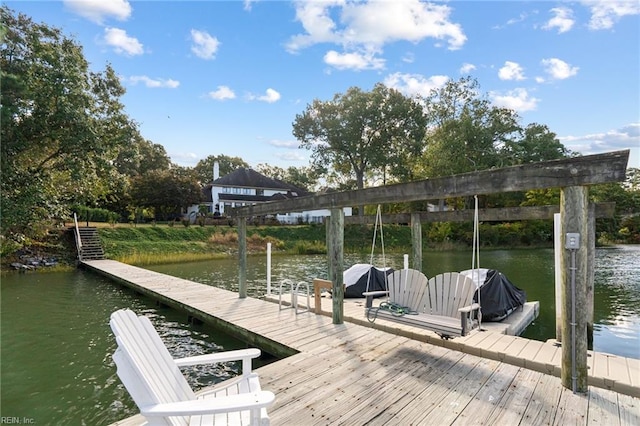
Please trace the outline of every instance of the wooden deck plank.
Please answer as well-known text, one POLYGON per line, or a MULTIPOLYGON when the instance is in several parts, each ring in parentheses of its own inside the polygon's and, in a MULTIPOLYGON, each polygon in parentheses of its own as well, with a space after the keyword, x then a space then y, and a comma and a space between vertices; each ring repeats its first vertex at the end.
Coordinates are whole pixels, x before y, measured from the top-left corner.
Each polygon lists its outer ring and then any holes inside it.
POLYGON ((485 425, 490 424, 489 419, 501 399, 508 390, 519 368, 511 365, 502 363, 498 366, 485 386, 481 390, 477 392, 474 398, 452 423, 455 426, 478 425, 485 425))
POLYGON ((599 425, 616 426, 621 424, 619 411, 617 401, 617 395, 615 392, 595 387, 591 387, 589 390, 588 422, 589 425, 599 425))
POLYGON ((580 425, 587 425, 587 415, 589 400, 588 395, 579 394, 575 394, 569 389, 563 387, 561 391, 560 402, 553 421, 553 425, 560 426, 564 426, 569 424, 580 425))
POLYGON ((542 374, 531 370, 520 368, 516 374, 508 391, 504 393, 496 407, 492 412, 486 424, 505 425, 513 425, 520 424, 533 394, 539 377, 542 374))
POLYGON ((635 426, 640 425, 640 401, 636 398, 631 397, 627 395, 621 394, 617 394, 619 411, 620 417, 620 422, 622 426, 635 426))
MULTIPOLYGON (((372 425, 403 424, 611 424, 636 425, 640 417, 639 398, 589 386, 589 395, 576 395, 561 386, 560 379, 528 368, 559 374, 560 349, 550 344, 488 332, 476 332, 464 338, 445 341, 430 333, 403 325, 390 326, 382 320, 370 325, 362 315, 363 309, 355 303, 345 304, 345 324, 333 325, 331 317, 305 313, 296 315, 292 309, 279 310, 277 304, 250 298, 241 299, 229 291, 135 268, 110 261, 99 266, 114 277, 121 273, 120 280, 137 280, 131 287, 149 295, 157 294, 159 302, 172 304, 191 313, 222 322, 294 349, 293 355, 257 369, 264 389, 275 391, 276 401, 269 411, 273 425, 295 424, 303 426, 333 424, 355 425, 367 423, 372 425)), ((590 379, 630 393, 639 392, 640 360, 613 357, 597 353, 590 358, 590 379)), ((140 416, 117 422, 121 425, 140 424, 140 416)), ((332 300, 323 301, 329 307, 332 300)))
POLYGON ((446 396, 478 363, 480 358, 468 355, 453 356, 453 353, 446 353, 436 363, 436 368, 430 371, 423 388, 417 395, 410 400, 402 399, 402 395, 395 395, 395 404, 386 409, 371 422, 372 425, 399 424, 420 424, 420 420, 428 416, 446 396), (391 414, 395 414, 391 417, 387 417, 391 414))
POLYGON ((472 369, 448 394, 430 414, 421 421, 422 425, 428 422, 432 424, 450 424, 455 421, 473 400, 476 395, 486 384, 500 364, 498 361, 488 360, 481 360, 479 364, 472 369))
POLYGON ((531 399, 523 416, 523 422, 528 425, 547 425, 552 424, 555 417, 557 408, 560 400, 562 388, 558 386, 558 378, 548 375, 541 374, 539 377, 531 399))
POLYGON ((442 365, 441 359, 448 353, 441 348, 412 341, 402 346, 402 351, 397 347, 385 357, 378 357, 374 363, 381 363, 375 373, 369 376, 366 382, 359 380, 358 385, 346 390, 343 394, 348 402, 345 410, 341 411, 339 417, 332 413, 326 416, 328 420, 335 420, 339 424, 358 424, 366 418, 371 418, 380 416, 370 407, 387 407, 385 413, 392 409, 389 405, 388 400, 394 401, 400 397, 406 400, 410 400, 424 387, 424 383, 437 377, 437 371, 442 371, 435 366, 442 365), (362 411, 366 408, 370 414, 362 411))

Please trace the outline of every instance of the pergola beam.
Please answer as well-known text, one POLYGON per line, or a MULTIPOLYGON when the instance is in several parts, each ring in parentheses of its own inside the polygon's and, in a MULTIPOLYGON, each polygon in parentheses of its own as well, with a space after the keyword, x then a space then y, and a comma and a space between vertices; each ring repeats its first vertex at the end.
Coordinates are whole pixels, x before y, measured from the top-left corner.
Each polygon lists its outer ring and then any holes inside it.
POLYGON ((245 206, 231 209, 230 214, 235 217, 248 217, 289 212, 339 208, 357 205, 369 205, 426 200, 518 191, 576 186, 585 186, 624 180, 630 151, 625 150, 608 153, 535 163, 469 173, 364 189, 310 196, 245 206))
MULTIPOLYGON (((553 219, 554 214, 560 213, 560 205, 551 205, 547 206, 532 206, 478 209, 479 219, 482 222, 498 222, 532 220, 540 220, 553 219)), ((461 210, 426 212, 405 213, 382 215, 382 222, 386 224, 394 223, 399 224, 410 224, 412 215, 419 215, 420 223, 443 222, 468 222, 473 221, 474 210, 469 209, 461 210)), ((595 218, 613 218, 615 210, 615 202, 595 203, 595 218)), ((345 217, 345 225, 358 224, 375 224, 375 216, 368 215, 366 216, 353 216, 345 217)))

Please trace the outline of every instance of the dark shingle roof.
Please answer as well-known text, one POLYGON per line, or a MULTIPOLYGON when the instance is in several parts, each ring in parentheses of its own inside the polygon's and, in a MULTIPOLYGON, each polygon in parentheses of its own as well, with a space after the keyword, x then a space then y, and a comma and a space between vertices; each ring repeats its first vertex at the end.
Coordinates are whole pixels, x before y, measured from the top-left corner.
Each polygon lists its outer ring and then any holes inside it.
POLYGON ((233 172, 217 179, 212 182, 212 185, 219 186, 247 187, 254 188, 281 190, 296 192, 298 196, 308 195, 308 192, 279 180, 267 177, 251 169, 243 168, 239 168, 233 172))

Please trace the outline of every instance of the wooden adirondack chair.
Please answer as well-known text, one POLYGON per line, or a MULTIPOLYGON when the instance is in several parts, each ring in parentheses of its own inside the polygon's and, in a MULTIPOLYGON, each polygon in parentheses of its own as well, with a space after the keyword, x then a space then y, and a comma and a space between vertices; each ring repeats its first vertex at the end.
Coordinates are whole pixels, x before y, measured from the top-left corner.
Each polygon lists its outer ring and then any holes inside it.
POLYGON ((419 271, 410 269, 393 271, 388 277, 388 291, 363 292, 366 298, 365 309, 366 314, 370 321, 380 318, 433 331, 445 338, 466 335, 478 325, 480 305, 473 302, 473 297, 476 290, 476 286, 471 278, 455 272, 444 273, 429 279, 419 271), (388 294, 388 300, 373 308, 373 298, 384 294, 388 294))
POLYGON ((149 425, 269 425, 269 420, 266 408, 274 402, 275 397, 272 392, 261 390, 258 374, 251 372, 251 360, 261 355, 259 349, 238 350, 184 358, 174 360, 148 318, 136 315, 130 310, 124 309, 114 312, 111 316, 110 325, 116 337, 118 347, 113 355, 118 375, 149 425), (207 363, 228 362, 242 359, 242 375, 210 391, 196 395, 193 391, 180 371, 178 367, 207 363))

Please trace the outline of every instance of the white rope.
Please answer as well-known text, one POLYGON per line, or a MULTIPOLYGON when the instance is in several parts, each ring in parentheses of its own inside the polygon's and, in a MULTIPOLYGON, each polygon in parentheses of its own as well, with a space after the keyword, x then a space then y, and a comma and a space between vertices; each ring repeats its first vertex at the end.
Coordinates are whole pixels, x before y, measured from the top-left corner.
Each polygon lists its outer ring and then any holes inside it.
MULTIPOLYGON (((380 227, 380 232, 382 251, 383 267, 386 272, 386 261, 384 249, 384 241, 382 223, 381 209, 381 205, 378 205, 377 210, 373 236, 371 253, 370 260, 370 265, 373 266, 373 260, 375 248, 378 226, 380 227)), ((366 290, 368 293, 369 289, 371 276, 371 268, 369 268, 366 290)), ((386 291, 389 288, 386 285, 386 277, 385 281, 386 291)))

